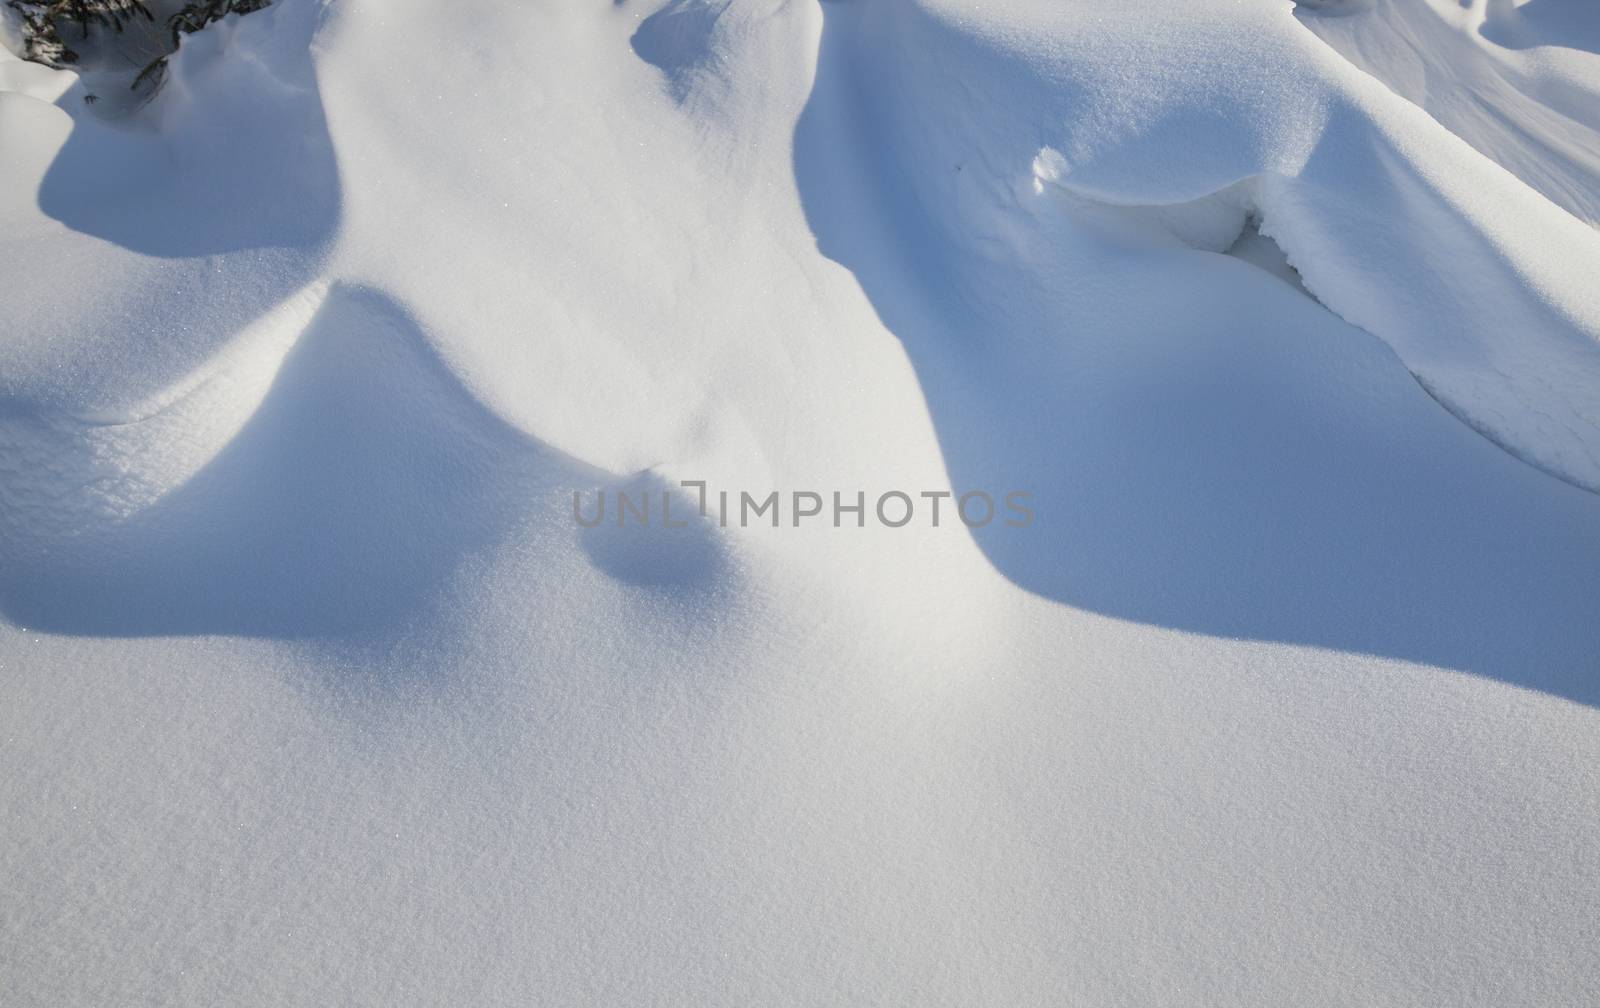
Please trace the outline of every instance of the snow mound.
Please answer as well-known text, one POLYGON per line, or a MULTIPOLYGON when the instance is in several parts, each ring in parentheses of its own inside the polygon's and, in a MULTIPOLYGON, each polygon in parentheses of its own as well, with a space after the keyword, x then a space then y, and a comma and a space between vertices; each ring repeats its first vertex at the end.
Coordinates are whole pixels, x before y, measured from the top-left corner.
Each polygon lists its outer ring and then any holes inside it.
POLYGON ((1519 4, 1497 0, 1392 0, 1355 19, 1306 17, 1303 22, 1351 62, 1427 112, 1449 131, 1591 226, 1600 226, 1600 93, 1600 12, 1590 5, 1544 0, 1519 4))
POLYGON ((663 71, 668 80, 670 92, 680 102, 694 87, 692 76, 714 62, 717 52, 713 38, 719 20, 731 0, 676 0, 643 20, 630 40, 633 51, 642 59, 663 71))
POLYGON ((1410 0, 1292 5, 1281 0, 623 0, 614 4, 282 0, 185 38, 159 96, 118 116, 84 102, 84 80, 0 56, 0 373, 0 990, 8 1004, 1055 1004, 1343 1004, 1562 1005, 1600 1002, 1600 833, 1600 462, 1596 239, 1589 140, 1592 36, 1573 6, 1410 0), (707 494, 909 495, 919 519, 900 527, 838 515, 726 524, 694 507, 707 494), (1027 493, 1033 521, 968 528, 947 495, 1027 493), (656 520, 620 521, 624 495, 656 520))
POLYGON ((204 632, 286 637, 350 635, 389 625, 422 602, 462 557, 495 536, 529 492, 529 476, 550 454, 509 430, 462 392, 400 309, 372 291, 320 285, 289 300, 226 350, 217 361, 143 416, 88 421, 31 417, 0 424, 8 471, 0 506, 6 522, 0 542, 12 560, 0 585, 0 602, 16 622, 39 629, 121 636, 204 632))
POLYGON ((1524 460, 1586 489, 1600 489, 1600 301, 1591 276, 1600 256, 1600 234, 1556 209, 1409 104, 1333 60, 1293 22, 1263 21, 1253 13, 1176 15, 1155 29, 1136 9, 1087 19, 1070 9, 1051 14, 1017 4, 1027 34, 1005 27, 999 14, 976 15, 959 4, 878 4, 861 17, 859 46, 871 50, 889 107, 881 114, 906 162, 901 171, 947 241, 966 244, 1030 227, 1041 197, 1058 190, 1116 206, 1216 206, 1225 191, 1236 205, 1230 219, 1211 222, 1211 246, 1227 247, 1253 213, 1324 305, 1387 342, 1434 397, 1466 422, 1524 460), (1193 48, 1205 38, 1205 59, 1238 71, 1201 76, 1164 54, 1193 48), (963 165, 977 157, 985 171, 927 171, 926 165, 963 165), (1206 25, 1216 16, 1238 20, 1230 34, 1206 25), (1142 67, 1135 84, 1125 71, 1142 67))

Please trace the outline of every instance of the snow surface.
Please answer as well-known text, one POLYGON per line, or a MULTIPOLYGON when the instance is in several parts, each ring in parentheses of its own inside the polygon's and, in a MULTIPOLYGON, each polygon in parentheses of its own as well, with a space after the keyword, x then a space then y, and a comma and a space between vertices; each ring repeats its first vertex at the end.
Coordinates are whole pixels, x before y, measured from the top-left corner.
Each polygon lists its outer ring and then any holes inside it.
POLYGON ((78 78, 0 55, 0 1004, 1584 1004, 1600 999, 1600 400, 1600 14, 1583 1, 1411 0, 1291 5, 1283 0, 624 0, 618 4, 280 0, 185 38, 159 97, 122 118, 85 103, 78 78), (1034 524, 631 528, 574 522, 572 492, 674 492, 682 479, 743 491, 1027 490, 1034 524))

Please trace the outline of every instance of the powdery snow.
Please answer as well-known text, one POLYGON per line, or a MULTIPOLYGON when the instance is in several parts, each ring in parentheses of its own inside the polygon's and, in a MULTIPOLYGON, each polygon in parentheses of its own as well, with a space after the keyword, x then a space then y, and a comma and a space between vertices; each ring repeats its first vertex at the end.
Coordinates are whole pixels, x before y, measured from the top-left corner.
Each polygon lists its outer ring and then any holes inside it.
POLYGON ((161 95, 129 116, 86 104, 76 76, 0 57, 0 999, 7 1003, 1310 1004, 1578 1005, 1600 1000, 1600 656, 1600 233, 1595 230, 1600 25, 1583 4, 1378 0, 1372 3, 863 0, 629 0, 616 4, 280 0, 185 38, 161 95), (818 493, 1028 492, 1033 524, 908 523, 791 521, 794 490, 818 493), (583 527, 572 496, 668 494, 689 514, 688 482, 783 499, 781 526, 583 527))

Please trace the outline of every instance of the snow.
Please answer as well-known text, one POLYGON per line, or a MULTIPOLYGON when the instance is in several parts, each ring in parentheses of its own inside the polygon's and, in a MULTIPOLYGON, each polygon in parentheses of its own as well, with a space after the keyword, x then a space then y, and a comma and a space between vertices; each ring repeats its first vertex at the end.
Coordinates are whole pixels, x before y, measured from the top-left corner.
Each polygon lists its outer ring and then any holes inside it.
POLYGON ((1600 998, 1600 833, 1600 188, 1600 22, 1576 3, 941 0, 629 0, 616 4, 283 0, 185 37, 160 95, 126 114, 87 102, 77 76, 0 56, 0 1002, 10 1003, 1309 1004, 1581 1005, 1600 998), (693 518, 681 530, 575 522, 573 496, 671 494, 674 515, 695 511, 684 481, 783 501, 779 527, 693 518), (1028 526, 927 521, 921 491, 1030 493, 1028 526), (909 524, 792 519, 793 492, 914 498, 909 524))

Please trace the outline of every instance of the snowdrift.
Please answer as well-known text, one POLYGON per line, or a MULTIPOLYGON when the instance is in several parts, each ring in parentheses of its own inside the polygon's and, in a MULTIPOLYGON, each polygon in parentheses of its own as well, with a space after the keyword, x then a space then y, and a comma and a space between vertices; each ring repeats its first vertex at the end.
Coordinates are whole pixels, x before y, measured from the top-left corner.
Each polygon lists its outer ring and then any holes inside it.
POLYGON ((1584 923, 1600 912, 1600 495, 1600 234, 1595 231, 1597 25, 1581 4, 1379 0, 1368 3, 871 0, 625 0, 616 4, 280 0, 185 37, 159 96, 130 110, 87 101, 84 79, 0 55, 0 880, 0 988, 7 1003, 1322 1004, 1580 1005, 1600 998, 1600 961, 1584 923), (739 493, 1028 492, 1031 524, 691 521, 675 529, 574 520, 574 496, 666 494, 692 511, 690 482, 739 493))

